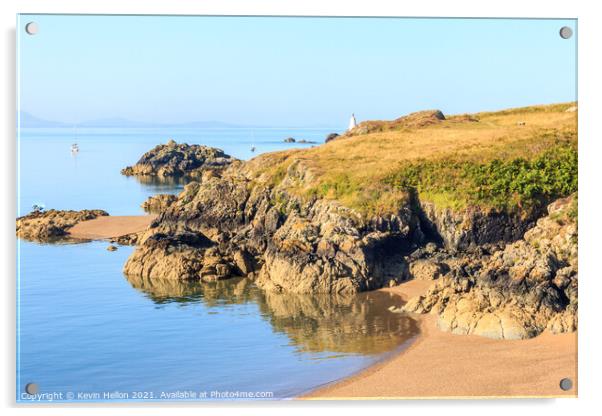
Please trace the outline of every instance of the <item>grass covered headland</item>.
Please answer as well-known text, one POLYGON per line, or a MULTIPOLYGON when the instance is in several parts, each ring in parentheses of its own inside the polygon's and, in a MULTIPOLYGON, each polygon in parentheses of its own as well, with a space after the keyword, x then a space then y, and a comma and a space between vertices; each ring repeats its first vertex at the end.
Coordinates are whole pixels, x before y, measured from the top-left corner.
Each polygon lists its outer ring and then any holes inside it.
POLYGON ((426 160, 406 163, 386 181, 401 190, 415 190, 422 199, 429 200, 442 207, 463 208, 469 205, 475 205, 507 210, 515 208, 526 208, 533 204, 547 201, 570 194, 577 191, 577 179, 578 161, 577 146, 566 136, 560 136, 550 143, 549 149, 539 154, 504 159, 499 157, 492 160, 463 160, 451 157, 434 160, 426 160))
POLYGON ((416 194, 421 200, 435 203, 438 207, 460 209, 473 206, 506 211, 529 209, 577 191, 577 116, 575 103, 536 106, 483 113, 445 117, 439 111, 425 111, 404 116, 392 121, 369 121, 361 123, 353 130, 322 146, 309 149, 269 154, 260 157, 268 168, 262 171, 273 185, 279 183, 292 165, 300 163, 311 173, 290 187, 290 191, 309 197, 315 196, 339 201, 365 215, 384 214, 395 211, 412 194, 416 194))

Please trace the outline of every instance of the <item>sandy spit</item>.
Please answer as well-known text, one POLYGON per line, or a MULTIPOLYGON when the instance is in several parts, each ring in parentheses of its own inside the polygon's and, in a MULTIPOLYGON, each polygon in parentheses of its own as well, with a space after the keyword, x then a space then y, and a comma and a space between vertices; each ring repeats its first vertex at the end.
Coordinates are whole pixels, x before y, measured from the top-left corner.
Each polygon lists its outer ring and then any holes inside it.
POLYGON ((70 236, 77 239, 108 239, 139 232, 145 230, 156 217, 156 215, 143 215, 139 216, 102 216, 91 220, 78 223, 69 230, 70 236))
MULTIPOLYGON (((376 365, 347 379, 321 387, 301 398, 310 400, 349 399, 443 398, 460 398, 577 397, 577 333, 558 335, 544 333, 537 337, 526 340, 496 340, 470 335, 456 335, 440 331, 436 326, 436 317, 432 315, 415 315, 420 321, 421 333, 418 338, 410 347, 388 361, 376 365), (560 390, 559 381, 566 377, 573 379, 573 388, 568 391, 560 390)), ((431 283, 420 281, 411 281, 396 287, 382 290, 392 291, 405 300, 425 291, 431 283)))

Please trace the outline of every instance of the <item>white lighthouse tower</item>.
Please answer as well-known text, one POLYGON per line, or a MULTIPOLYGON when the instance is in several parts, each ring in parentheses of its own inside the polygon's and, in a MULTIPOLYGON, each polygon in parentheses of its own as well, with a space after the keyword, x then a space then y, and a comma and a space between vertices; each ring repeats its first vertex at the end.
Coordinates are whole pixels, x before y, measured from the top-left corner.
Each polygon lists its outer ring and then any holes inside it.
POLYGON ((357 122, 354 114, 352 113, 351 117, 350 118, 348 127, 348 131, 351 130, 357 126, 357 122))

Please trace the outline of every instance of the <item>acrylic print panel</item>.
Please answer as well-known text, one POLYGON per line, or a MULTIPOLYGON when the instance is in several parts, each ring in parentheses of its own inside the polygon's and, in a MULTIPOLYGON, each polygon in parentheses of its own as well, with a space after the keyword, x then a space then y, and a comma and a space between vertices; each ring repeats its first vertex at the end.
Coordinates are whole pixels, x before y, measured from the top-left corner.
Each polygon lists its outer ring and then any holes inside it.
POLYGON ((17 401, 24 403, 382 398, 517 397, 577 396, 577 171, 576 20, 31 15, 18 16, 18 310, 17 401))

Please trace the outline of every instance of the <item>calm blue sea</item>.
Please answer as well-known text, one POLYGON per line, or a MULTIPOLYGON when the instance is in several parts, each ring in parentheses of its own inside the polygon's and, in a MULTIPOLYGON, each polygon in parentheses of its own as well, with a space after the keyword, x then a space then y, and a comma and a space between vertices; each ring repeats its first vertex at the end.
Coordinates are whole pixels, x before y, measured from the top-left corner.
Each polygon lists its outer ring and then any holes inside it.
MULTIPOLYGON (((17 401, 53 401, 227 400, 295 397, 318 386, 351 375, 398 349, 417 333, 416 323, 406 316, 386 311, 397 300, 384 293, 362 294, 349 299, 315 296, 276 295, 262 292, 246 279, 233 279, 210 285, 172 282, 127 280, 121 270, 133 247, 121 247, 115 252, 106 251, 107 242, 72 244, 39 244, 18 240, 18 290, 17 401), (38 385, 38 395, 32 396, 23 393, 28 382, 38 385)), ((76 138, 72 130, 50 129, 22 130, 19 142, 19 215, 27 213, 35 203, 58 209, 104 209, 113 215, 142 214, 140 204, 153 193, 178 192, 183 184, 147 183, 120 175, 120 169, 136 162, 144 152, 169 139, 218 147, 237 158, 251 158, 250 145, 255 144, 257 153, 310 145, 282 143, 287 136, 322 142, 330 130, 242 129, 220 129, 192 130, 112 129, 80 130, 76 138), (74 157, 69 150, 73 141, 78 143, 81 151, 74 157)))
POLYGON ((134 164, 147 151, 171 138, 177 141, 192 144, 202 144, 223 149, 227 153, 235 157, 246 160, 260 153, 293 148, 309 147, 313 144, 288 144, 283 142, 284 138, 290 137, 323 143, 325 137, 332 130, 314 129, 174 129, 169 130, 153 129, 78 129, 50 129, 22 129, 18 146, 19 156, 18 197, 20 204, 18 214, 22 215, 29 212, 33 203, 44 203, 47 208, 66 209, 85 209, 98 208, 107 210, 111 215, 130 215, 143 213, 139 205, 149 196, 157 193, 178 192, 182 186, 147 183, 141 183, 137 178, 121 176, 120 171, 123 167, 134 164), (72 143, 78 143, 80 150, 75 157, 70 150, 72 143), (253 144, 257 148, 253 154, 250 149, 253 144))

